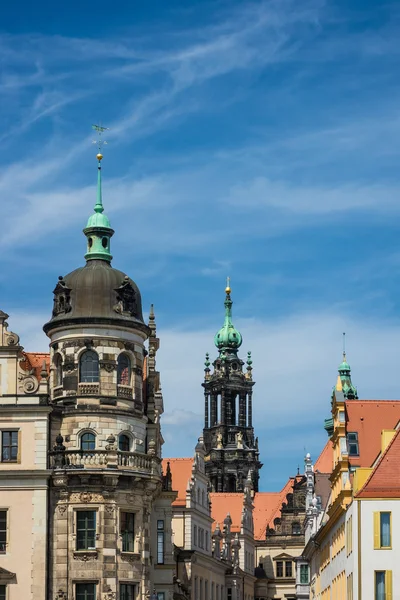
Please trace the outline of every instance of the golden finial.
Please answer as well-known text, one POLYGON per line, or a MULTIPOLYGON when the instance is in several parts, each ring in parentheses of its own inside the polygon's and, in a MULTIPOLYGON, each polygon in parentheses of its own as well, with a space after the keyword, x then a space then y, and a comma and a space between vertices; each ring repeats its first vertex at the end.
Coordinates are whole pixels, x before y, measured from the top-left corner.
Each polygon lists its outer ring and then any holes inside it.
POLYGON ((226 294, 230 294, 231 292, 230 281, 230 277, 227 277, 227 283, 226 288, 225 290, 226 294))
POLYGON ((97 160, 100 162, 102 160, 103 156, 101 153, 98 153, 96 156, 97 160))

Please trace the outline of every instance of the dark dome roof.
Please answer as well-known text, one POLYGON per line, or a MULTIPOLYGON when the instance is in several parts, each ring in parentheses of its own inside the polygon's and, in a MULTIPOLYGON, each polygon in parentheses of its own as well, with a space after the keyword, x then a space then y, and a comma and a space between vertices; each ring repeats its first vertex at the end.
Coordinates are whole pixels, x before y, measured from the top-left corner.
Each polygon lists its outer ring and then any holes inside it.
POLYGON ((141 298, 140 292, 135 282, 122 272, 114 268, 105 260, 89 260, 85 266, 77 269, 64 277, 60 277, 54 292, 54 305, 52 318, 44 326, 44 331, 47 333, 59 325, 66 326, 74 324, 104 324, 117 325, 147 331, 147 327, 143 320, 141 298))

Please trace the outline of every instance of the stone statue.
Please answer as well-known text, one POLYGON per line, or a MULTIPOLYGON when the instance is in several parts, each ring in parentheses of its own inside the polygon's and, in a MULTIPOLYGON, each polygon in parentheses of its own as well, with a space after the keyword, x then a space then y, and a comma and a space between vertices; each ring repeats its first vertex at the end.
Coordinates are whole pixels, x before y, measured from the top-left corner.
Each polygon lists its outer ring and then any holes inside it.
POLYGON ((217 436, 216 440, 217 442, 217 449, 222 449, 223 447, 223 437, 221 433, 218 433, 217 436))
POLYGON ((244 445, 243 444, 243 434, 240 430, 237 434, 236 438, 237 442, 237 448, 242 449, 243 449, 244 445))

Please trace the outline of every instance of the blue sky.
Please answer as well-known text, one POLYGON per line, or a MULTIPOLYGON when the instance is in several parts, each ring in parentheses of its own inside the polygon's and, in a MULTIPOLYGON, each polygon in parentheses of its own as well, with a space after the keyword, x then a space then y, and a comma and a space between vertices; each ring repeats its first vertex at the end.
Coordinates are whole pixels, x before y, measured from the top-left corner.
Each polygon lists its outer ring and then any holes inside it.
POLYGON ((40 1, 33 3, 14 3, 3 8, 0 35, 0 190, 2 222, 0 288, 0 308, 11 314, 10 323, 28 350, 46 350, 47 342, 40 329, 50 314, 56 277, 82 265, 86 242, 81 231, 95 201, 96 166, 90 124, 100 121, 110 128, 103 166, 105 207, 116 233, 112 241, 113 263, 139 283, 145 308, 154 301, 161 344, 158 360, 164 390, 164 455, 191 455, 202 426, 203 402, 202 387, 204 352, 214 355, 213 336, 222 323, 225 277, 232 278, 235 324, 243 333, 243 353, 253 350, 255 389, 255 426, 260 440, 263 490, 279 489, 302 463, 305 449, 316 457, 327 439, 322 424, 330 409, 330 394, 341 355, 341 333, 346 330, 348 355, 361 398, 399 398, 398 349, 400 338, 399 284, 400 112, 400 4, 392 2, 282 0, 226 2, 160 1, 105 3, 51 3, 40 1))

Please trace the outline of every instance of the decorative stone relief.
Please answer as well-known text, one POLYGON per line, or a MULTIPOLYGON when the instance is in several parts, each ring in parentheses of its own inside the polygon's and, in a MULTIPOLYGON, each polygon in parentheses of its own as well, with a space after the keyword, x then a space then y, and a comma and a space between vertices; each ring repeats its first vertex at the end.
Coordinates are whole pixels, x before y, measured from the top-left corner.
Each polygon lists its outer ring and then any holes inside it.
POLYGON ((20 372, 18 375, 18 379, 21 383, 19 386, 19 391, 28 394, 32 394, 36 392, 39 386, 39 382, 34 373, 34 369, 32 369, 26 373, 20 372))
POLYGON ((121 314, 128 314, 132 316, 137 316, 137 304, 136 293, 128 277, 126 275, 120 287, 116 288, 115 290, 117 294, 117 302, 113 308, 116 313, 121 314))
POLYGON ((105 370, 109 373, 116 369, 116 361, 109 360, 103 359, 104 360, 100 360, 100 368, 104 369, 105 370))
POLYGON ((65 592, 61 589, 59 589, 54 598, 54 600, 67 600, 67 596, 66 592, 65 592))
POLYGON ((82 553, 78 551, 75 551, 73 555, 75 560, 86 562, 95 560, 98 558, 97 551, 91 551, 82 553))

